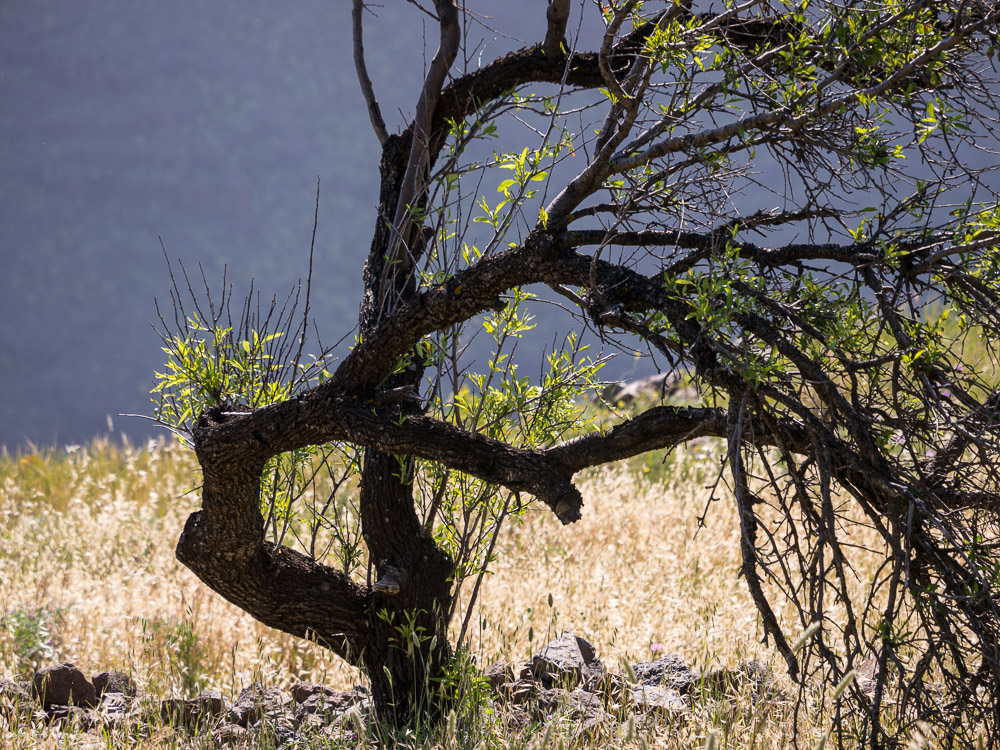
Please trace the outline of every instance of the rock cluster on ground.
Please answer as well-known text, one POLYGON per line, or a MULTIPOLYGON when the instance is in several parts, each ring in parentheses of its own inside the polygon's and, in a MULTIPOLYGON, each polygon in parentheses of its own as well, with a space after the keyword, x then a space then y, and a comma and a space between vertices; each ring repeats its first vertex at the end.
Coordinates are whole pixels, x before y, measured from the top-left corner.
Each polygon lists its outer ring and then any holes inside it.
POLYGON ((600 399, 607 404, 616 405, 625 405, 637 400, 684 402, 697 402, 699 398, 698 388, 686 383, 675 371, 657 374, 631 381, 620 381, 608 383, 600 393, 600 399))
POLYGON ((164 724, 200 734, 210 733, 218 745, 230 744, 263 727, 278 738, 291 739, 304 730, 336 736, 346 733, 345 725, 353 726, 353 714, 363 717, 370 709, 370 697, 362 686, 350 691, 337 691, 318 684, 301 682, 294 685, 290 694, 276 687, 265 687, 257 683, 250 685, 231 704, 218 690, 205 690, 192 698, 143 696, 129 675, 121 672, 103 672, 90 679, 72 663, 62 663, 40 669, 31 681, 21 682, 0 678, 0 726, 17 718, 40 724, 60 723, 88 733, 127 728, 136 734, 145 735, 164 724))
POLYGON ((609 672, 597 656, 593 644, 567 630, 518 669, 502 663, 491 666, 485 673, 498 701, 511 709, 507 713, 510 721, 525 725, 533 721, 543 722, 559 711, 566 714, 584 730, 592 728, 608 719, 609 714, 619 719, 631 713, 640 716, 653 714, 667 720, 683 720, 691 714, 691 695, 697 690, 709 689, 716 695, 731 695, 748 687, 755 698, 776 697, 778 693, 768 669, 757 662, 748 662, 734 669, 720 669, 701 675, 675 655, 666 655, 656 660, 632 664, 618 672, 609 672))
MULTIPOLYGON (((19 718, 38 723, 63 723, 83 731, 102 731, 124 728, 141 735, 165 724, 211 737, 219 745, 238 744, 265 730, 284 742, 306 734, 345 738, 366 721, 371 708, 371 698, 363 687, 341 692, 314 683, 298 682, 289 692, 255 683, 243 690, 232 704, 217 690, 205 690, 193 698, 144 696, 127 673, 103 672, 89 679, 70 662, 41 668, 29 683, 0 678, 0 725, 19 718)), ((691 712, 691 696, 701 689, 723 696, 748 689, 755 700, 778 696, 770 670, 756 661, 700 674, 675 655, 665 655, 657 660, 627 665, 615 673, 606 669, 591 643, 567 630, 519 667, 498 662, 485 671, 492 697, 510 727, 519 728, 548 721, 558 715, 575 723, 580 731, 589 731, 613 717, 653 715, 668 720, 684 720, 691 712)))

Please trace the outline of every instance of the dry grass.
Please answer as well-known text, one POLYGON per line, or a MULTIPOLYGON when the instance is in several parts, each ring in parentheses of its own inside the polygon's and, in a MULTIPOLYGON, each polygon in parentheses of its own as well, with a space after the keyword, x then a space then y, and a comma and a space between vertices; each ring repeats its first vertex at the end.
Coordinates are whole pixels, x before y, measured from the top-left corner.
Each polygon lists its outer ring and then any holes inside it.
MULTIPOLYGON (((0 557, 0 676, 26 676, 38 664, 72 660, 87 673, 119 668, 133 674, 147 692, 191 694, 207 686, 231 696, 255 679, 284 687, 298 678, 343 688, 360 680, 359 675, 317 646, 271 631, 212 593, 173 558, 173 547, 187 515, 197 507, 195 460, 185 449, 160 442, 139 448, 101 443, 49 453, 0 458, 0 523, 3 553, 0 557)), ((481 666, 499 659, 520 662, 566 627, 594 642, 604 662, 613 668, 622 657, 636 662, 672 652, 701 669, 757 658, 781 668, 773 653, 761 645, 757 612, 737 575, 740 562, 736 508, 724 500, 714 502, 702 529, 698 524, 719 459, 709 443, 678 455, 599 470, 584 478, 585 519, 565 529, 548 512, 534 511, 500 538, 495 574, 487 578, 473 619, 469 647, 481 666)), ((625 725, 606 728, 596 739, 571 741, 567 746, 684 748, 703 747, 713 732, 721 748, 778 748, 787 746, 794 731, 787 706, 703 697, 695 702, 693 719, 679 724, 642 723, 631 737, 625 725)), ((0 727, 0 748, 65 746, 68 736, 54 731, 6 732, 0 727)), ((482 747, 536 747, 545 739, 544 728, 513 735, 491 730, 478 740, 482 747)), ((801 747, 813 747, 830 726, 823 717, 801 718, 797 730, 801 747)), ((188 741, 170 733, 141 741, 141 747, 172 747, 188 741)), ((547 742, 569 741, 572 727, 556 727, 547 742)), ((436 746, 433 737, 420 746, 436 746)))

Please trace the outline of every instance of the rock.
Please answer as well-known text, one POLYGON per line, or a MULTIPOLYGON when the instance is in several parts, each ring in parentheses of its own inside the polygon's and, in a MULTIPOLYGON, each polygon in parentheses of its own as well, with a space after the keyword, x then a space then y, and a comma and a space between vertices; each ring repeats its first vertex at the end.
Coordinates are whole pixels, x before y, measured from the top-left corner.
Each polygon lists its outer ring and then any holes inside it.
POLYGON ((301 710, 305 713, 324 713, 344 710, 350 706, 361 702, 363 698, 352 691, 338 691, 326 689, 322 691, 315 692, 300 700, 296 710, 297 714, 301 710))
POLYGON ((314 733, 320 730, 329 724, 328 716, 320 713, 300 713, 297 709, 295 715, 296 728, 301 732, 314 733))
POLYGON ((519 732, 531 725, 532 721, 531 715, 527 711, 522 708, 516 707, 507 707, 501 714, 501 718, 504 724, 505 728, 513 732, 519 732))
POLYGON ((303 723, 323 725, 342 715, 352 706, 358 705, 362 698, 353 692, 345 692, 329 691, 327 692, 316 692, 297 705, 294 712, 294 721, 296 725, 301 727, 303 723))
POLYGON ((139 728, 148 728, 148 714, 144 707, 132 704, 125 694, 108 692, 101 699, 97 711, 101 724, 109 728, 115 728, 126 726, 134 729, 139 728))
MULTIPOLYGON (((574 636, 584 661, 588 666, 599 661, 597 658, 596 647, 581 636, 574 636)), ((573 631, 566 631, 571 633, 573 631)))
POLYGON ((12 680, 0 678, 0 716, 13 716, 20 713, 28 713, 31 709, 30 703, 31 699, 30 691, 12 680))
MULTIPOLYGON (((537 654, 533 657, 521 674, 521 678, 532 677, 548 688, 558 686, 572 689, 590 674, 585 672, 587 665, 577 638, 572 631, 567 630, 556 639, 550 642, 537 654)), ((594 651, 592 645, 589 650, 594 651)))
POLYGON ((607 718, 601 699, 593 693, 577 688, 570 692, 560 689, 543 689, 539 690, 529 707, 536 721, 547 722, 559 715, 566 716, 569 720, 577 725, 578 731, 583 732, 591 730, 607 718))
POLYGON ((244 689, 230 710, 227 717, 230 722, 245 728, 254 724, 265 716, 276 718, 283 715, 287 715, 288 722, 292 720, 290 708, 293 699, 286 693, 275 687, 265 689, 257 682, 244 689))
POLYGON ((109 692, 103 695, 99 703, 98 710, 103 714, 116 713, 126 713, 129 709, 129 700, 123 693, 109 692))
POLYGON ((44 668, 36 672, 32 684, 32 693, 46 709, 53 705, 72 705, 86 707, 93 707, 97 705, 97 695, 94 686, 74 664, 68 662, 44 668))
POLYGON ((53 704, 45 709, 45 716, 50 723, 65 723, 70 724, 75 728, 85 731, 91 730, 99 726, 100 720, 97 712, 92 709, 84 708, 74 705, 59 705, 53 704))
POLYGON ((856 684, 861 693, 870 699, 873 698, 877 688, 877 682, 879 666, 879 662, 877 654, 868 657, 860 662, 856 668, 856 684))
POLYGON ((668 654, 654 661, 635 663, 633 667, 638 684, 650 686, 660 686, 679 693, 688 693, 697 683, 699 678, 697 673, 693 670, 679 657, 672 654, 668 654))
POLYGON ((106 693, 116 693, 124 695, 130 698, 134 698, 139 695, 139 691, 135 683, 128 674, 120 671, 112 671, 108 672, 101 672, 93 677, 93 682, 98 698, 102 697, 106 693))
POLYGON ((291 687, 290 691, 292 696, 297 703, 303 703, 309 698, 318 694, 322 694, 331 699, 337 699, 341 696, 349 695, 353 695, 353 691, 338 691, 317 683, 302 682, 298 682, 291 687))
POLYGON ((627 404, 639 398, 662 400, 675 396, 679 390, 688 391, 679 387, 680 380, 675 373, 660 373, 628 382, 617 382, 608 384, 601 393, 601 399, 610 404, 627 404))
POLYGON ((246 736, 247 732, 245 728, 233 723, 225 722, 215 727, 211 732, 211 736, 214 743, 221 746, 235 744, 241 740, 246 736))
POLYGON ((503 662, 498 662, 487 668, 484 674, 488 681, 490 688, 493 693, 499 693, 503 685, 514 681, 514 675, 512 667, 503 662))
POLYGON ((578 732, 588 732, 606 720, 607 714, 600 698, 592 692, 576 689, 569 694, 568 698, 569 716, 577 724, 578 732))
POLYGON ((532 678, 522 678, 510 683, 507 683, 500 687, 499 695, 505 698, 508 703, 515 705, 524 705, 530 702, 536 695, 538 691, 538 687, 532 678))
POLYGON ((675 690, 654 685, 638 684, 632 689, 632 707, 639 713, 650 713, 654 712, 667 719, 682 717, 690 714, 691 710, 688 701, 675 690))
POLYGON ((190 728, 206 725, 212 718, 224 712, 226 707, 220 691, 214 690, 205 690, 193 699, 186 700, 179 698, 164 699, 160 703, 160 717, 165 722, 190 728))
POLYGON ((784 699, 769 666, 756 660, 748 660, 733 668, 722 668, 714 670, 703 675, 700 682, 704 689, 713 692, 731 694, 744 690, 750 690, 755 702, 764 699, 784 699))

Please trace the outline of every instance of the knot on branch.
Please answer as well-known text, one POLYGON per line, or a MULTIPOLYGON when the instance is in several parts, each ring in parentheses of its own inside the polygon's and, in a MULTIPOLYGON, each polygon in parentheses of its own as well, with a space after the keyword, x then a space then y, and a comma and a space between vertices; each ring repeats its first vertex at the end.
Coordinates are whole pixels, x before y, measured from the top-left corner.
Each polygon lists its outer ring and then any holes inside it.
POLYGON ((379 567, 379 578, 372 586, 372 590, 388 595, 397 595, 406 584, 409 577, 407 570, 389 564, 388 561, 382 561, 379 567))

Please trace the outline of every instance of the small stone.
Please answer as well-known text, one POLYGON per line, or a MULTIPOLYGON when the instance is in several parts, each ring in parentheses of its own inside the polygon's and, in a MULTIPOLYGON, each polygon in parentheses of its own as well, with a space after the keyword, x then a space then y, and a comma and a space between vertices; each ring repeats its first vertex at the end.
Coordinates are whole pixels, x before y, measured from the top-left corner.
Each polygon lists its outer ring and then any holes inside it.
POLYGON ((117 693, 132 698, 139 696, 139 690, 132 678, 125 672, 117 671, 101 672, 93 677, 93 682, 98 698, 102 697, 106 693, 117 693))
POLYGON ((644 713, 654 712, 665 718, 676 718, 689 715, 691 711, 689 703, 679 693, 671 689, 656 686, 640 684, 632 690, 632 705, 635 710, 644 713))
POLYGON ((588 666, 599 660, 597 658, 596 647, 587 640, 580 636, 574 636, 584 661, 588 666))
POLYGON ((98 709, 102 714, 111 713, 125 713, 129 708, 129 702, 127 697, 123 693, 109 692, 103 695, 99 704, 98 709))
POLYGON ((41 703, 44 709, 54 705, 72 705, 86 707, 93 707, 97 705, 97 695, 94 686, 78 668, 70 662, 43 668, 36 673, 32 682, 32 693, 41 703))
POLYGON ((516 707, 508 707, 502 712, 501 716, 505 727, 510 731, 515 732, 523 730, 530 726, 532 722, 531 716, 526 710, 516 707))
POLYGON ((100 720, 97 712, 92 709, 84 708, 74 705, 52 705, 45 709, 45 714, 49 722, 70 724, 74 727, 84 731, 89 731, 99 726, 100 720))
POLYGON ((599 697, 593 693, 580 689, 576 689, 569 694, 568 701, 570 717, 577 725, 578 732, 589 732, 607 719, 607 714, 599 697))
POLYGON ((347 695, 353 695, 352 691, 337 691, 320 684, 307 682, 298 682, 292 686, 290 691, 292 696, 297 703, 303 703, 312 696, 319 694, 325 695, 330 699, 338 699, 342 696, 347 695))
POLYGON ((289 709, 292 699, 288 694, 275 687, 265 689, 257 682, 244 689, 229 711, 228 716, 229 721, 242 727, 247 727, 253 725, 266 715, 275 718, 283 714, 288 714, 288 719, 291 720, 291 713, 289 709))
POLYGON ((31 698, 30 691, 12 680, 0 678, 0 716, 13 716, 20 713, 30 712, 31 708, 30 703, 31 698))
POLYGON ((514 681, 514 676, 512 667, 503 662, 498 662, 488 667, 484 674, 489 682, 490 688, 493 693, 498 693, 503 685, 514 681))
POLYGON ((247 730, 243 727, 229 722, 225 722, 214 728, 211 732, 212 740, 218 745, 228 745, 236 743, 245 737, 247 730))
POLYGON ((513 682, 503 685, 500 690, 500 695, 505 697, 510 704, 517 705, 523 705, 529 703, 536 694, 538 689, 536 683, 530 679, 520 679, 513 682))
POLYGON ((748 688, 756 702, 766 698, 783 698, 775 680, 771 669, 765 664, 756 660, 749 660, 733 668, 721 668, 705 674, 700 681, 703 689, 714 692, 731 694, 748 688))
POLYGON ((159 714, 162 720, 171 724, 185 726, 191 728, 207 724, 211 718, 220 714, 225 710, 225 702, 219 690, 205 690, 193 699, 170 698, 161 701, 159 714))
POLYGON ((359 699, 357 695, 352 692, 337 693, 332 690, 333 694, 319 693, 313 694, 295 708, 294 717, 295 724, 300 725, 315 717, 320 724, 325 724, 343 715, 350 707, 358 705, 359 699))
POLYGON ((671 653, 655 661, 637 663, 633 665, 638 684, 652 686, 661 686, 680 693, 688 693, 699 680, 697 673, 693 670, 679 657, 671 653))

